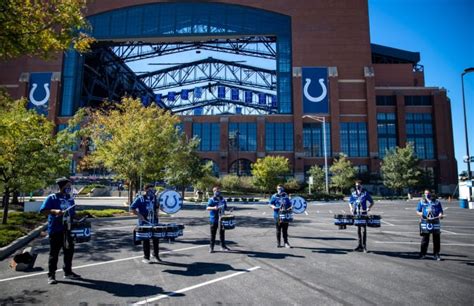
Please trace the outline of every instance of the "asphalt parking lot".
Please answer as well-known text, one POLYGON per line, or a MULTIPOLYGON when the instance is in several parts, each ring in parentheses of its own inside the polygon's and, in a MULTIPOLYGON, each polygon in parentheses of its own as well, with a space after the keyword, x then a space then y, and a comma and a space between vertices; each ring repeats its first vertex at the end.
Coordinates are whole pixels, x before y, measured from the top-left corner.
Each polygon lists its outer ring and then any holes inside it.
MULTIPOLYGON (((204 206, 188 205, 174 216, 160 221, 184 223, 186 227, 183 235, 173 243, 160 242, 162 263, 149 265, 142 263, 142 248, 132 244, 132 232, 135 220, 100 220, 93 223, 93 241, 77 245, 73 263, 74 271, 82 276, 82 280, 62 280, 63 272, 57 272, 58 285, 48 285, 46 276, 49 244, 46 238, 39 238, 31 243, 39 253, 33 272, 15 272, 8 268, 9 258, 0 262, 0 304, 85 305, 151 304, 170 305, 220 305, 224 304, 283 305, 324 305, 328 304, 401 305, 472 305, 474 300, 474 211, 458 208, 457 202, 443 203, 447 218, 442 221, 441 250, 442 261, 438 262, 430 258, 422 260, 418 259, 420 240, 417 217, 415 213, 416 202, 377 202, 372 212, 382 215, 382 228, 368 228, 368 254, 351 251, 357 246, 356 228, 352 226, 342 231, 333 225, 333 215, 347 210, 347 203, 309 204, 306 214, 297 215, 289 230, 292 249, 277 248, 271 209, 264 205, 235 205, 236 229, 225 232, 231 252, 208 253, 209 225, 204 206)), ((429 254, 433 251, 430 243, 429 254)))

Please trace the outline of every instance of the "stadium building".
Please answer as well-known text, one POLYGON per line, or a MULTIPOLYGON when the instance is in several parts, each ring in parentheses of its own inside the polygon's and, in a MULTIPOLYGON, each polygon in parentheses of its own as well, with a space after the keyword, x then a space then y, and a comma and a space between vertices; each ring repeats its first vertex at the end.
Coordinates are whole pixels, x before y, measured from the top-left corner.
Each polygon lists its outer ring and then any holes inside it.
POLYGON ((51 61, 25 57, 17 60, 0 63, 0 86, 6 88, 14 98, 28 97, 30 107, 47 116, 61 129, 80 106, 99 106, 103 99, 117 101, 124 95, 139 96, 144 104, 154 102, 180 116, 182 130, 190 136, 197 135, 201 140, 199 151, 203 160, 212 160, 216 173, 246 175, 250 173, 250 165, 259 158, 269 155, 282 155, 289 159, 295 178, 303 180, 308 169, 315 164, 324 166, 325 151, 330 165, 333 157, 341 152, 347 155, 364 178, 376 184, 381 161, 387 149, 412 142, 424 168, 433 174, 439 192, 451 192, 457 184, 457 171, 454 153, 450 101, 444 88, 426 87, 419 53, 373 44, 370 39, 368 4, 363 0, 268 1, 252 0, 180 1, 114 0, 110 1, 92 1, 85 12, 91 25, 90 34, 98 40, 90 53, 82 55, 70 50, 51 61))

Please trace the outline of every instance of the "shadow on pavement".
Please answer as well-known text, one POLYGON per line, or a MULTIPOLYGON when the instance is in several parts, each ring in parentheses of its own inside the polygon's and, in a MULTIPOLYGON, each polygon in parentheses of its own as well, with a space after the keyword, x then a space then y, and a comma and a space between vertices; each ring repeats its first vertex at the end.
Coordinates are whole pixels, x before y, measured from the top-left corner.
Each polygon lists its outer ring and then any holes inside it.
MULTIPOLYGON (((42 300, 38 299, 39 297, 48 292, 45 290, 23 290, 21 295, 0 298, 0 305, 27 304, 43 304, 42 300)), ((3 291, 2 295, 6 295, 8 293, 4 292, 3 291)))
POLYGON ((303 249, 310 250, 315 253, 330 254, 336 255, 340 255, 350 253, 354 251, 352 249, 348 249, 328 248, 319 248, 301 247, 293 246, 293 248, 298 249, 303 249))
POLYGON ((184 276, 198 276, 210 274, 215 274, 219 272, 232 271, 247 271, 240 269, 234 269, 231 265, 211 262, 197 262, 189 264, 185 264, 168 262, 162 262, 161 264, 168 266, 181 268, 185 268, 187 270, 163 270, 163 273, 167 273, 184 276))
POLYGON ((299 236, 295 236, 291 235, 291 238, 306 239, 323 240, 325 241, 338 240, 346 241, 357 240, 356 238, 352 238, 334 237, 311 237, 299 236))
POLYGON ((277 259, 285 259, 286 257, 305 258, 305 256, 296 255, 285 253, 279 253, 261 252, 253 251, 239 250, 235 250, 237 251, 233 251, 233 253, 243 254, 248 256, 249 257, 256 258, 277 259))
POLYGON ((142 297, 151 296, 159 294, 167 294, 161 287, 145 284, 129 284, 100 280, 83 278, 76 281, 58 281, 58 283, 64 283, 72 285, 109 293, 115 296, 122 297, 142 297))

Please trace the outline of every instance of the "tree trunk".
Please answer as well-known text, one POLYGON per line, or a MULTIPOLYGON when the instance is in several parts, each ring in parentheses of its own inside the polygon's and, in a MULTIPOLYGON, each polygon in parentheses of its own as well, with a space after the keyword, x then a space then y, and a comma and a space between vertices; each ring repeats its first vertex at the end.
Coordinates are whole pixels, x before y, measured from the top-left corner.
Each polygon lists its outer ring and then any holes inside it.
POLYGON ((12 194, 12 204, 18 205, 19 203, 19 191, 15 190, 14 190, 12 194))
POLYGON ((183 185, 181 192, 182 190, 182 199, 184 202, 185 195, 185 191, 186 187, 184 186, 183 185))
POLYGON ((128 196, 128 202, 130 203, 128 203, 130 206, 133 200, 133 191, 134 185, 132 180, 129 181, 128 196))
POLYGON ((3 215, 2 224, 7 224, 8 215, 9 201, 9 197, 10 191, 8 187, 5 187, 5 189, 3 199, 3 215))

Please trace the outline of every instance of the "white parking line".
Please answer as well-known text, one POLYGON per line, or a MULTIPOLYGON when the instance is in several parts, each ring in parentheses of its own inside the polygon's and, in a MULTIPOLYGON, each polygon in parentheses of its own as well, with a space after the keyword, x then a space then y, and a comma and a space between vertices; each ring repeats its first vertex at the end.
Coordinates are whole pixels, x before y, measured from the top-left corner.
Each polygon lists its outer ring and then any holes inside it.
POLYGON ((162 294, 155 297, 151 298, 138 302, 132 305, 145 305, 149 303, 157 301, 172 296, 198 288, 224 280, 240 275, 246 273, 251 272, 260 268, 259 266, 255 266, 244 271, 237 272, 229 275, 212 280, 208 281, 185 288, 166 294, 162 294))
POLYGON ((303 212, 307 215, 309 215, 307 211, 303 212))
POLYGON ((381 222, 390 226, 395 226, 395 225, 382 219, 381 222))
MULTIPOLYGON (((413 242, 395 241, 374 241, 374 243, 381 244, 411 244, 418 245, 421 243, 417 242, 413 242)), ((452 243, 442 243, 443 246, 461 246, 470 247, 474 247, 474 244, 453 243, 452 243)))
POLYGON ((447 233, 457 235, 457 233, 443 229, 442 230, 443 233, 447 233))
MULTIPOLYGON (((75 270, 78 269, 84 268, 101 265, 113 263, 130 260, 144 257, 141 254, 140 256, 136 256, 119 259, 102 262, 73 267, 75 270)), ((12 280, 21 279, 35 276, 47 274, 49 272, 39 272, 41 273, 36 273, 25 275, 14 277, 4 279, 0 279, 0 282, 4 282, 12 280)), ((198 245, 200 246, 196 246, 185 248, 173 250, 168 251, 160 252, 160 256, 162 254, 166 254, 174 252, 184 251, 198 248, 207 247, 209 246, 207 245, 198 245)), ((59 269, 55 271, 58 272, 62 271, 62 269, 59 269)))

